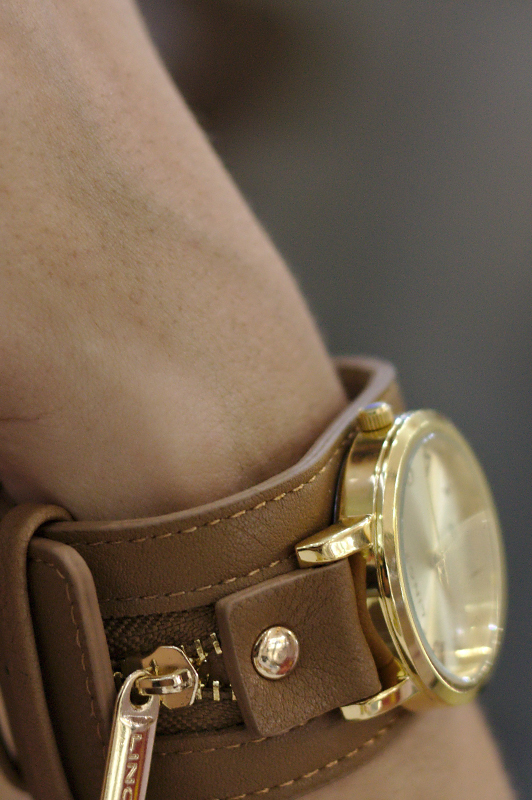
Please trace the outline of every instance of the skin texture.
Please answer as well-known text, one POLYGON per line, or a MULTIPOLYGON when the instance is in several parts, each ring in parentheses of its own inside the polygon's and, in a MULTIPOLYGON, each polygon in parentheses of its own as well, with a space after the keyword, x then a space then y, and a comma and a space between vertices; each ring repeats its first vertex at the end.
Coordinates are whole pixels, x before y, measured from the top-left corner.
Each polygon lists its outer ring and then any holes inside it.
POLYGON ((477 797, 486 800, 508 800, 515 797, 504 774, 499 755, 493 743, 485 736, 485 721, 478 707, 471 705, 458 708, 433 710, 417 716, 414 723, 406 733, 392 740, 390 744, 352 774, 341 779, 334 784, 307 794, 307 800, 384 800, 450 800, 470 800, 477 797))
MULTIPOLYGON (((346 401, 314 324, 290 274, 230 180, 163 69, 130 0, 2 0, 0 14, 0 241, 0 479, 15 500, 48 500, 65 506, 76 518, 109 519, 159 514, 213 500, 254 484, 296 462, 346 401)), ((421 788, 438 778, 438 799, 512 796, 486 727, 474 711, 429 717, 402 741, 402 758, 382 753, 368 780, 359 778, 357 797, 426 797, 409 790, 413 770, 421 788), (465 777, 469 791, 459 793, 465 777)), ((340 796, 338 787, 321 790, 320 800, 340 796)))
POLYGON ((286 268, 239 195, 161 67, 132 7, 124 0, 96 3, 38 1, 3 3, 0 9, 0 52, 2 120, 0 124, 0 222, 3 247, 0 256, 0 476, 15 499, 46 499, 64 503, 76 517, 110 518, 161 513, 219 498, 263 479, 294 463, 341 407, 345 399, 312 320, 286 268))

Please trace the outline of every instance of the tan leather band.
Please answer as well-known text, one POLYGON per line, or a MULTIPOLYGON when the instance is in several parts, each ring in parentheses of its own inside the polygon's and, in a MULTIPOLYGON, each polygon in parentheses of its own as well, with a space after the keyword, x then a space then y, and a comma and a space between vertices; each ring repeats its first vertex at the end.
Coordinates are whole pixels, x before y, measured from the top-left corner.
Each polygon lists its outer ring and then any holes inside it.
MULTIPOLYGON (((66 785, 77 800, 98 799, 113 695, 111 662, 104 641, 104 630, 113 660, 125 656, 134 645, 147 652, 161 644, 178 644, 205 635, 216 627, 215 603, 220 621, 230 606, 248 621, 255 618, 255 598, 269 598, 262 606, 268 619, 281 595, 313 597, 312 578, 301 578, 294 555, 294 544, 330 524, 338 473, 359 408, 377 399, 387 399, 399 412, 401 403, 392 366, 372 359, 349 359, 338 365, 353 401, 300 462, 281 475, 219 503, 158 518, 107 523, 59 522, 43 525, 30 548, 27 576, 21 554, 30 535, 19 536, 14 513, 25 532, 60 512, 42 509, 43 519, 16 509, 4 519, 0 533, 0 559, 7 560, 1 585, 9 600, 9 581, 16 580, 24 613, 10 632, 6 613, 0 632, 3 662, 7 646, 16 649, 28 635, 39 653, 41 678, 37 670, 29 682, 44 722, 36 732, 16 680, 2 681, 3 690, 12 693, 9 712, 24 775, 36 800, 67 799, 66 785), (15 560, 5 538, 22 542, 15 560), (37 775, 44 769, 50 780, 42 787, 37 775), (56 740, 49 746, 51 724, 56 740), (32 620, 28 614, 30 597, 33 605, 32 620)), ((317 690, 309 704, 302 685, 316 672, 312 649, 322 658, 337 645, 333 626, 323 637, 324 621, 314 632, 295 607, 291 620, 305 640, 308 658, 303 671, 288 678, 295 686, 291 696, 287 683, 275 699, 278 711, 273 718, 264 712, 269 703, 258 685, 254 701, 244 698, 251 676, 243 677, 239 693, 249 727, 241 724, 238 708, 220 706, 202 719, 203 710, 195 707, 161 716, 160 731, 181 730, 180 735, 158 735, 148 795, 159 800, 170 800, 179 786, 179 795, 188 800, 210 800, 268 793, 283 797, 316 786, 351 768, 397 728, 394 716, 367 723, 347 723, 334 707, 378 690, 378 675, 362 613, 357 616, 357 597, 348 568, 340 566, 318 579, 331 587, 329 616, 338 614, 345 629, 353 619, 349 649, 336 648, 336 667, 331 670, 325 700, 317 690), (294 699, 290 714, 279 714, 290 696, 294 699), (290 732, 270 737, 270 732, 292 727, 290 732)), ((229 630, 240 632, 243 625, 227 623, 228 670, 244 659, 247 645, 230 643, 229 630)), ((17 662, 16 654, 7 659, 13 671, 17 662)), ((35 652, 27 660, 35 667, 35 652)))
MULTIPOLYGON (((271 736, 305 723, 308 719, 376 694, 382 689, 378 672, 359 620, 355 588, 348 560, 343 560, 328 566, 313 570, 298 570, 255 585, 217 601, 216 610, 226 668, 247 728, 259 735, 271 736), (294 633, 299 643, 300 654, 294 669, 281 680, 267 680, 253 666, 251 655, 255 641, 262 632, 279 624, 294 633)), ((358 589, 365 594, 365 585, 358 589)))
POLYGON ((339 467, 352 434, 353 422, 359 409, 377 398, 386 397, 397 407, 401 404, 393 367, 388 363, 359 358, 339 360, 339 368, 353 401, 326 430, 307 454, 293 467, 265 482, 224 500, 197 508, 156 518, 110 522, 84 522, 60 523, 45 528, 45 535, 73 546, 85 559, 94 577, 104 618, 176 611, 205 606, 232 592, 295 568, 294 545, 310 534, 330 524, 339 467))

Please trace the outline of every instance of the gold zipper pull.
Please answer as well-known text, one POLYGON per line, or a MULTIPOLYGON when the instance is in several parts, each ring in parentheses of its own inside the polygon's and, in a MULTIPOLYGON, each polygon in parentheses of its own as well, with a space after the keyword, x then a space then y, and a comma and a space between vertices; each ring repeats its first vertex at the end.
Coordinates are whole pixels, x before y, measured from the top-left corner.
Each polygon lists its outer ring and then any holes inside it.
POLYGON ((128 675, 120 691, 116 702, 103 786, 100 800, 145 800, 157 722, 161 700, 167 704, 171 700, 173 708, 188 706, 194 702, 199 682, 198 674, 182 650, 174 647, 161 647, 151 656, 149 665, 128 675))
POLYGON ((100 800, 144 800, 148 781, 153 746, 160 703, 159 696, 153 695, 142 705, 134 704, 131 697, 137 681, 149 674, 142 669, 129 675, 123 685, 116 702, 103 787, 100 800))
POLYGON ((182 649, 174 646, 160 646, 153 653, 141 660, 140 666, 148 672, 148 677, 139 681, 139 692, 147 696, 156 694, 161 696, 161 702, 170 709, 175 709, 193 704, 196 698, 199 684, 199 675, 195 667, 182 649), (167 680, 172 678, 176 685, 170 685, 167 680))

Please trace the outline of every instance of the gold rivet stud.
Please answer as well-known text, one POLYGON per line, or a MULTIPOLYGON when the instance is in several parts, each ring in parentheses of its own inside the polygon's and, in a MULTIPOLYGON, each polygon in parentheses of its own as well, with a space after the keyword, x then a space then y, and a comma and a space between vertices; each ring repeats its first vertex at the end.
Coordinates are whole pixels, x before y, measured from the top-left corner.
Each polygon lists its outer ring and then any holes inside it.
POLYGON ((262 677, 272 680, 277 680, 285 677, 293 671, 299 656, 299 641, 293 632, 287 628, 280 626, 274 626, 262 632, 255 642, 252 652, 252 660, 255 668, 262 677))

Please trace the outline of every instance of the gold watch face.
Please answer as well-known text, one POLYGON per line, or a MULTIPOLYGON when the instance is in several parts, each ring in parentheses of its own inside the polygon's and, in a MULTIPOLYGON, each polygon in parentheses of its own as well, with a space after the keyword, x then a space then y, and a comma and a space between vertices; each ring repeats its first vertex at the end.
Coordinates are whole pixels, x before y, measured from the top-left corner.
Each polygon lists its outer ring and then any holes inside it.
POLYGON ((419 411, 399 416, 386 438, 378 461, 375 481, 374 550, 384 615, 397 651, 407 670, 422 690, 449 704, 467 701, 487 679, 500 645, 506 605, 505 564, 498 519, 489 488, 481 467, 465 440, 451 423, 433 411, 419 411))

